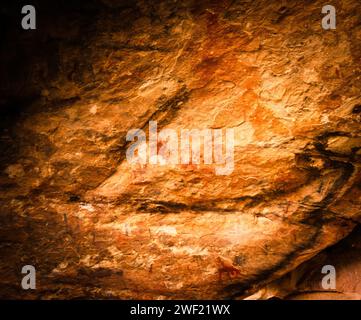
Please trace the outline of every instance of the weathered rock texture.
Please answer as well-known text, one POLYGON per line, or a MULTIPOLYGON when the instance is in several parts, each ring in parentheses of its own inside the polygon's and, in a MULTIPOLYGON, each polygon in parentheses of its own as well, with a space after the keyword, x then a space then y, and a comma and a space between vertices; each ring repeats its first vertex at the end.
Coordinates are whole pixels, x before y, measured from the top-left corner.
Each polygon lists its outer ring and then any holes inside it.
MULTIPOLYGON (((5 45, 1 52, 2 69, 1 108, 2 112, 1 153, 0 297, 5 298, 150 298, 155 299, 244 298, 254 294, 261 298, 272 296, 289 297, 298 290, 283 285, 285 294, 263 294, 271 283, 345 237, 361 220, 360 181, 361 113, 361 3, 357 0, 333 1, 337 11, 337 30, 325 31, 321 26, 323 1, 162 1, 158 2, 101 0, 77 4, 33 2, 38 8, 38 30, 24 31, 20 29, 20 7, 15 4, 3 10, 4 21, 13 25, 4 32, 5 45), (214 165, 130 165, 124 156, 129 145, 125 138, 129 129, 142 128, 146 131, 150 120, 158 122, 159 130, 166 128, 176 129, 235 128, 234 172, 225 176, 215 175, 214 165), (21 269, 26 263, 37 267, 37 291, 25 291, 20 288, 21 269)), ((361 293, 360 284, 356 289, 340 291, 352 298, 361 293)), ((309 284, 301 292, 315 289, 309 284)))
POLYGON ((270 283, 252 295, 247 297, 247 299, 273 299, 277 298, 284 299, 305 299, 309 300, 320 299, 335 300, 354 299, 361 300, 361 279, 360 275, 361 269, 360 249, 361 231, 359 225, 347 238, 336 245, 323 251, 311 260, 304 263, 299 266, 286 275, 270 283), (326 276, 320 272, 324 266, 333 266, 336 271, 336 289, 330 290, 326 290, 322 286, 322 278, 326 276))

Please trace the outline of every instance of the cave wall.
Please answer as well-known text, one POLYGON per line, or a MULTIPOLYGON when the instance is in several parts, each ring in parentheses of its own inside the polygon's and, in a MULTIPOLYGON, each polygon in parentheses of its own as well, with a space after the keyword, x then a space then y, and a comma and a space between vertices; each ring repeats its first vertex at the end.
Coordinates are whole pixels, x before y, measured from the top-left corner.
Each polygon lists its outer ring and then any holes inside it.
MULTIPOLYGON (((29 31, 20 29, 20 2, 14 2, 2 10, 3 35, 0 109, 1 117, 0 187, 1 225, 0 297, 5 298, 119 298, 156 299, 243 298, 255 294, 348 235, 360 221, 360 159, 361 155, 360 112, 361 4, 358 0, 332 1, 337 9, 337 29, 326 31, 321 27, 323 1, 162 1, 158 2, 95 0, 86 2, 59 2, 33 1, 37 11, 37 29, 29 31), (159 129, 234 129, 234 169, 229 175, 216 175, 214 164, 135 165, 128 162, 125 155, 131 143, 125 139, 129 130, 138 128, 148 132, 150 121, 156 121, 159 129), (38 283, 35 291, 25 291, 20 288, 21 269, 24 264, 36 265, 38 283)), ((359 286, 351 292, 361 294, 359 286)), ((282 298, 293 294, 291 288, 282 298)))

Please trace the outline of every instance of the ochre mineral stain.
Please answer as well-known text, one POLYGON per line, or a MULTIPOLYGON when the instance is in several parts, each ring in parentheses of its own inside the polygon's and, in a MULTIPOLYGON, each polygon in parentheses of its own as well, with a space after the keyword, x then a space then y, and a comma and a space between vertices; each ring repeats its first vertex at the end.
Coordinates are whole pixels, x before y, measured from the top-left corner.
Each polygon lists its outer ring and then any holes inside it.
MULTIPOLYGON (((360 122, 361 86, 360 76, 361 4, 358 0, 334 1, 338 16, 336 30, 322 30, 322 1, 292 1, 284 4, 268 1, 160 1, 156 4, 140 1, 92 0, 81 6, 57 4, 57 15, 52 14, 52 8, 43 8, 49 15, 39 19, 38 29, 31 34, 12 29, 5 34, 6 49, 0 51, 5 70, 0 74, 5 87, 1 88, 0 218, 0 297, 32 299, 87 298, 143 299, 310 298, 315 297, 359 299, 361 283, 351 287, 359 268, 359 254, 350 254, 342 265, 339 292, 331 293, 317 287, 324 257, 336 257, 339 251, 326 249, 348 235, 361 220, 360 159, 361 137, 360 122), (130 165, 126 158, 128 130, 139 128, 146 132, 149 121, 156 121, 161 129, 235 129, 234 170, 227 176, 214 175, 214 165, 130 165), (37 291, 21 290, 21 267, 26 264, 35 265, 37 272, 37 291), (291 273, 302 274, 307 269, 307 281, 290 282, 291 273)), ((349 240, 343 244, 345 250, 355 250, 349 240)), ((350 239, 359 239, 358 226, 350 239)))

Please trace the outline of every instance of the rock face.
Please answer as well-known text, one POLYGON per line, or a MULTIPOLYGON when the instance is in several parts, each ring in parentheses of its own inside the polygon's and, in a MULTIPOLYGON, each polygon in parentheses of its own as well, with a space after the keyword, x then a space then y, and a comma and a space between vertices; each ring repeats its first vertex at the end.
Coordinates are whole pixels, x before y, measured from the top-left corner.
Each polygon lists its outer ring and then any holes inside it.
POLYGON ((273 299, 277 298, 284 299, 304 299, 308 300, 321 299, 343 300, 348 299, 361 299, 361 279, 359 275, 361 269, 359 249, 360 251, 360 227, 358 226, 347 238, 336 245, 323 251, 312 259, 302 264, 286 275, 268 284, 252 295, 247 297, 247 299, 273 299), (328 267, 333 266, 336 272, 336 288, 331 290, 323 288, 322 282, 326 272, 322 273, 321 271, 324 266, 328 267))
MULTIPOLYGON (((19 30, 19 7, 15 4, 3 11, 5 21, 17 21, 4 35, 6 43, 1 52, 3 66, 1 96, 1 136, 0 183, 1 225, 0 297, 5 298, 35 298, 206 299, 244 298, 256 294, 258 298, 270 297, 260 292, 275 281, 349 234, 360 221, 361 97, 361 4, 358 0, 334 1, 337 12, 337 30, 324 30, 321 25, 323 1, 296 1, 281 3, 266 1, 161 1, 157 3, 96 0, 81 4, 48 4, 38 1, 38 28, 33 31, 19 30), (234 129, 234 168, 224 176, 216 174, 216 163, 178 164, 184 151, 180 149, 176 163, 132 164, 125 155, 133 143, 125 138, 131 129, 142 129, 149 138, 150 121, 157 122, 158 131, 171 129, 179 135, 183 129, 234 129), (21 267, 27 264, 34 265, 37 271, 37 291, 21 290, 21 267)), ((355 298, 361 289, 359 285, 348 298, 355 298)), ((283 287, 289 297, 296 289, 283 287)))

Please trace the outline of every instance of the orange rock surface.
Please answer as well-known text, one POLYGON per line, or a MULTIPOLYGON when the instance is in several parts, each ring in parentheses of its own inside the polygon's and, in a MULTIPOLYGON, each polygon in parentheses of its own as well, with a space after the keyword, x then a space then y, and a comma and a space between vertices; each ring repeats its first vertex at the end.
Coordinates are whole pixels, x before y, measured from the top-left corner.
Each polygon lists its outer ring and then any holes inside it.
MULTIPOLYGON (((93 0, 80 9, 59 5, 60 14, 51 13, 40 21, 37 33, 8 34, 8 50, 1 51, 1 59, 7 62, 1 103, 7 113, 1 125, 0 223, 0 297, 7 298, 217 299, 278 296, 264 293, 276 281, 348 235, 361 220, 360 176, 361 142, 360 108, 361 100, 361 27, 360 22, 361 4, 358 0, 337 1, 337 29, 325 31, 321 25, 323 1, 294 1, 284 4, 267 1, 162 1, 152 5, 144 1, 126 2, 93 0), (234 170, 228 175, 215 175, 214 164, 184 165, 132 165, 125 159, 130 143, 125 140, 128 130, 139 128, 147 132, 149 121, 157 121, 159 129, 219 129, 234 128, 234 170), (37 291, 21 290, 21 267, 27 263, 37 267, 37 291), (11 56, 10 48, 20 48, 21 53, 11 56)), ((282 298, 289 296, 297 289, 283 286, 282 298)), ((359 285, 348 298, 361 294, 359 285)))

